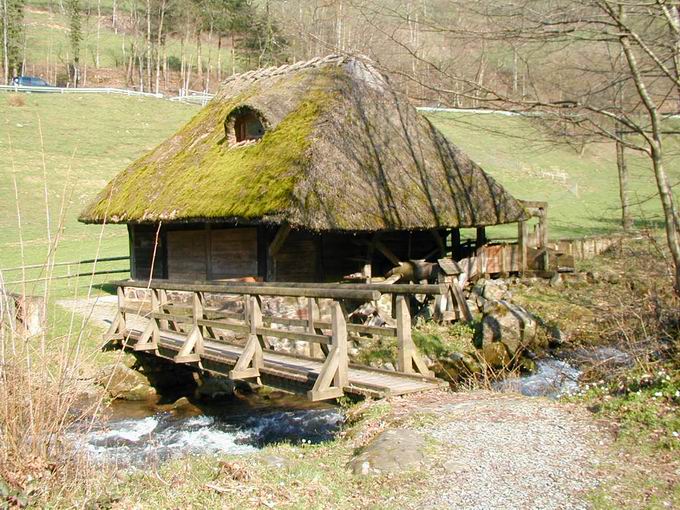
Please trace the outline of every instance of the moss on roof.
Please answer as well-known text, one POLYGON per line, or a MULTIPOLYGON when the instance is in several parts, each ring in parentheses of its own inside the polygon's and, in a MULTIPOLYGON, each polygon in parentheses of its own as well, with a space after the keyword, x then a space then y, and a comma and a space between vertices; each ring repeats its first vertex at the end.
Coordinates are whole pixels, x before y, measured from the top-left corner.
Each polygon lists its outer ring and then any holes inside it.
POLYGON ((216 97, 176 134, 113 179, 81 214, 80 221, 117 223, 190 221, 287 222, 295 226, 318 230, 343 230, 366 231, 488 225, 516 221, 527 215, 519 203, 440 134, 429 122, 391 89, 383 76, 361 60, 332 57, 324 60, 238 76, 225 83, 216 97), (268 128, 262 139, 249 145, 229 147, 224 124, 230 112, 245 105, 264 115, 268 128))

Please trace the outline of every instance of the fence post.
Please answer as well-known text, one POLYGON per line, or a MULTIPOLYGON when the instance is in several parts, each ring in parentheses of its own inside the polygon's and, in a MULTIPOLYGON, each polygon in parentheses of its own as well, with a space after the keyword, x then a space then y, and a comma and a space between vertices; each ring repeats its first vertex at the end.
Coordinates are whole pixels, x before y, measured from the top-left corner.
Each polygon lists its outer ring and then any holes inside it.
POLYGON ((260 303, 257 297, 253 296, 247 297, 249 302, 244 314, 250 330, 246 344, 233 369, 229 374, 230 379, 241 379, 256 378, 257 384, 260 384, 260 371, 264 363, 263 348, 264 337, 258 334, 257 330, 263 326, 262 313, 260 303))
POLYGON ((523 274, 527 269, 527 265, 528 243, 527 245, 528 237, 528 229, 526 221, 519 221, 518 224, 518 244, 520 268, 520 274, 523 274))
POLYGON ((348 367, 349 363, 347 345, 347 326, 344 311, 340 303, 334 301, 331 306, 331 326, 332 334, 329 352, 312 389, 307 392, 309 400, 316 401, 344 396, 344 388, 348 383, 348 367))
POLYGON ((203 297, 201 292, 193 292, 193 329, 197 332, 196 343, 194 347, 195 354, 202 355, 204 352, 204 338, 203 331, 197 320, 200 320, 204 319, 203 297))

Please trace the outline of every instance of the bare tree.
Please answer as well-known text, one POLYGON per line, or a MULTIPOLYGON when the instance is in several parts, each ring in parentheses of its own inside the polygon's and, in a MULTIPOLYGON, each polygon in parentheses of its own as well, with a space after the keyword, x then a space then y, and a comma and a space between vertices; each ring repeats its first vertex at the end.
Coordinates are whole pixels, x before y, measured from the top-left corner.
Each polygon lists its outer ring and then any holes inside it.
POLYGON ((514 0, 447 1, 430 0, 428 12, 414 21, 409 9, 410 2, 383 0, 372 2, 356 0, 352 5, 375 34, 391 44, 391 50, 374 56, 389 71, 399 79, 416 83, 422 92, 421 98, 450 105, 461 105, 461 97, 469 104, 538 112, 562 125, 570 126, 568 132, 613 141, 619 146, 619 171, 621 182, 622 218, 626 225, 628 212, 624 149, 643 153, 649 160, 663 213, 667 243, 670 251, 676 292, 680 295, 680 226, 676 204, 668 174, 666 153, 668 137, 678 134, 667 128, 666 116, 677 112, 680 95, 680 13, 677 0, 514 0), (428 41, 414 45, 406 35, 413 22, 420 24, 420 34, 428 34, 428 41), (469 63, 457 65, 463 59, 477 61, 476 69, 469 63), (394 56, 399 50, 405 58, 395 61, 394 56), (491 67, 488 55, 494 55, 496 62, 491 67))

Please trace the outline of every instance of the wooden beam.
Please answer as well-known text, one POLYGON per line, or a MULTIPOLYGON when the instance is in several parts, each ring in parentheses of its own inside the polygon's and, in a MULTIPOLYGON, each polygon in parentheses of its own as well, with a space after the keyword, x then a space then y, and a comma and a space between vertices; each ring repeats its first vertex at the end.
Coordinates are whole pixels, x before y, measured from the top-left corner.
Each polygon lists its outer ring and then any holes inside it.
POLYGON ((375 248, 383 254, 390 262, 396 266, 399 266, 401 262, 397 256, 387 247, 380 240, 376 238, 372 242, 375 248))
POLYGON ((526 221, 519 221, 518 224, 518 242, 519 258, 520 272, 522 273, 527 270, 528 244, 528 227, 526 221))
POLYGON ((323 400, 333 398, 337 398, 344 395, 344 387, 348 385, 348 365, 347 336, 346 320, 341 305, 337 302, 333 302, 331 306, 331 315, 332 337, 331 348, 312 390, 308 391, 308 398, 313 401, 323 400))
POLYGON ((284 224, 279 227, 274 238, 270 244, 268 248, 268 252, 270 257, 276 257, 289 235, 291 231, 291 228, 289 224, 284 224))
MULTIPOLYGON (((446 248, 445 243, 441 236, 439 231, 437 230, 430 230, 430 232, 435 241, 435 244, 436 242, 439 253, 439 257, 442 257, 446 256, 446 248)), ((428 258, 427 256, 426 259, 428 258)))
POLYGON ((485 227, 477 227, 476 230, 476 248, 478 249, 484 245, 486 244, 487 240, 486 236, 485 227))
POLYGON ((246 345, 233 370, 230 371, 229 376, 232 379, 259 378, 261 368, 264 366, 262 338, 258 333, 258 329, 261 328, 263 323, 262 319, 261 302, 255 297, 251 297, 248 308, 248 324, 250 331, 246 345))
MULTIPOLYGON (((215 283, 202 281, 196 282, 176 282, 169 280, 155 280, 151 283, 152 288, 190 292, 200 292, 219 293, 237 295, 267 296, 306 297, 338 299, 352 299, 369 301, 378 300, 382 294, 371 286, 364 288, 358 288, 353 284, 334 284, 330 286, 307 284, 278 284, 241 282, 215 283)), ((138 288, 148 288, 150 284, 146 281, 116 281, 114 284, 138 288)), ((419 290, 413 285, 413 292, 420 293, 427 293, 421 289, 419 290)), ((431 287, 430 291, 436 289, 431 287)))
POLYGON ((416 371, 428 377, 432 377, 432 372, 427 368, 416 347, 413 341, 411 327, 412 327, 410 311, 404 296, 397 296, 396 301, 395 312, 397 324, 397 339, 398 345, 397 370, 406 373, 413 373, 416 371))
POLYGON ((461 247, 461 243, 460 228, 451 229, 452 256, 452 258, 456 259, 460 255, 461 247))

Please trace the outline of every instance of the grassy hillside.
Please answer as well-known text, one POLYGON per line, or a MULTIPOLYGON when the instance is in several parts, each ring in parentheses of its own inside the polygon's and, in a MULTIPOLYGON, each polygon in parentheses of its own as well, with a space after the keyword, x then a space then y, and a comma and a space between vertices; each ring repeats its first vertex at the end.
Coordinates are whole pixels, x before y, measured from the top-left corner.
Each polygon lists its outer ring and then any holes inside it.
MULTIPOLYGON (((529 200, 544 200, 549 202, 549 217, 552 237, 578 236, 609 232, 618 228, 620 217, 615 148, 611 143, 592 144, 581 154, 570 146, 552 144, 532 119, 494 114, 437 113, 427 115, 439 129, 503 184, 518 198, 529 200)), ((631 198, 637 226, 661 224, 661 212, 656 193, 654 178, 647 159, 628 150, 631 198)), ((673 183, 680 179, 680 171, 677 155, 671 152, 672 162, 669 167, 673 183)), ((679 146, 677 141, 671 140, 668 148, 676 152, 679 146)))
POLYGON ((44 262, 47 250, 47 214, 44 197, 48 195, 50 232, 53 238, 58 229, 60 212, 63 203, 64 234, 56 258, 60 260, 76 260, 95 256, 101 233, 102 239, 100 256, 127 255, 127 233, 125 227, 109 226, 103 228, 79 224, 76 219, 80 210, 117 172, 172 133, 192 116, 197 107, 156 99, 144 99, 121 96, 32 94, 19 96, 26 104, 22 106, 11 106, 18 96, 2 94, 0 98, 0 162, 0 203, 2 207, 0 218, 0 269, 21 264, 19 217, 21 222, 25 264, 44 262), (14 182, 16 178, 18 202, 15 198, 14 182))

